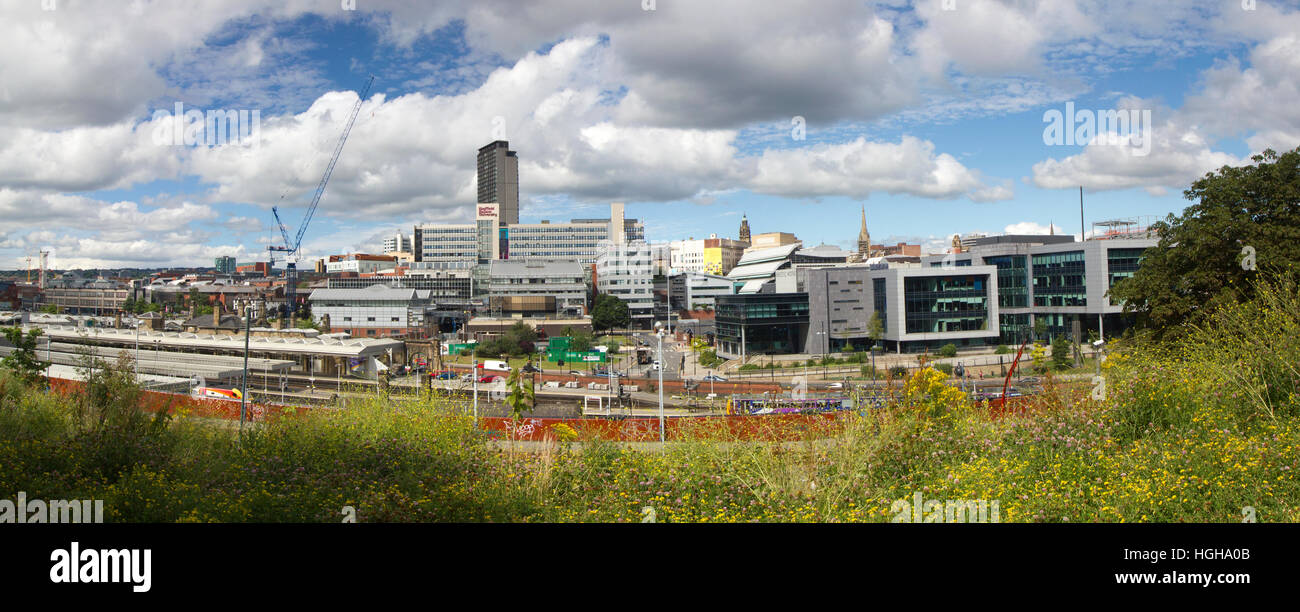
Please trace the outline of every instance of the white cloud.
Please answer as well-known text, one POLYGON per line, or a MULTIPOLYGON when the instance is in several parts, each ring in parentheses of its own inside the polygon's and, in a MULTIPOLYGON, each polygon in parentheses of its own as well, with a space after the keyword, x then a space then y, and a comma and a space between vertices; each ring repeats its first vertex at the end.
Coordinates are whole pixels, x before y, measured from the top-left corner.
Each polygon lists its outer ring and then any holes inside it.
POLYGON ((1002 187, 990 188, 982 183, 977 172, 966 167, 949 154, 936 152, 933 143, 905 135, 898 143, 871 142, 864 138, 838 145, 817 145, 803 149, 767 150, 756 160, 756 172, 747 185, 756 192, 795 197, 809 197, 839 195, 863 198, 876 191, 932 198, 953 198, 968 195, 986 200, 1009 196, 1009 189, 1002 187))

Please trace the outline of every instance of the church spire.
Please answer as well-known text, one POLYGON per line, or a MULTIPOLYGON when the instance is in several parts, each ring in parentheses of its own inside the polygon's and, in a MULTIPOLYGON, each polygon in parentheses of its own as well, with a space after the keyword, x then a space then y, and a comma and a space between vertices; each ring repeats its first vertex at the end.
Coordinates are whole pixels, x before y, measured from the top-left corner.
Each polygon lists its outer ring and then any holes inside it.
POLYGON ((858 250, 862 257, 869 257, 871 253, 871 241, 867 225, 865 214, 865 205, 862 205, 861 226, 858 239, 858 250))

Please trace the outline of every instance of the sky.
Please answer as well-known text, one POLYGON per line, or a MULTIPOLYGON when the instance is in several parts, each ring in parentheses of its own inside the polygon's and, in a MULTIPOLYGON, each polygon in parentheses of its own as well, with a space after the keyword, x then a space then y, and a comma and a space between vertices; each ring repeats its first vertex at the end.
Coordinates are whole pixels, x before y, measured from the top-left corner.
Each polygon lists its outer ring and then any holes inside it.
POLYGON ((507 139, 520 158, 521 222, 607 216, 609 202, 624 201, 651 241, 736 235, 743 214, 754 232, 791 231, 806 243, 854 247, 863 206, 875 243, 912 242, 937 252, 957 233, 1082 233, 1096 221, 1128 217, 1144 222, 1182 211, 1189 183, 1221 166, 1247 164, 1254 153, 1300 147, 1300 2, 1265 0, 850 1, 508 0, 405 2, 371 0, 0 0, 0 269, 26 269, 28 256, 48 249, 53 269, 209 266, 217 255, 264 262, 269 244, 284 244, 270 210, 275 205, 293 238, 362 88, 375 78, 301 245, 302 262, 332 254, 379 251, 382 237, 423 222, 469 222, 475 200, 475 150, 496 139, 507 139), (243 119, 244 133, 219 132, 215 123, 187 124, 184 112, 243 119), (1086 228, 1079 225, 1079 187, 1083 187, 1086 228))

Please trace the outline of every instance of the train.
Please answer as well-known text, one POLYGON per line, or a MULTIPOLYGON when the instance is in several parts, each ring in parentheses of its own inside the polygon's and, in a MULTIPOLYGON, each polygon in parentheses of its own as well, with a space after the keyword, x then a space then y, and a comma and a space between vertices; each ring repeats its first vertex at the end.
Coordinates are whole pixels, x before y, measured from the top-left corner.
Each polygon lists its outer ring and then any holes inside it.
POLYGON ((237 400, 242 399, 243 395, 239 389, 214 387, 208 386, 202 386, 193 388, 192 395, 197 398, 207 398, 237 400))
POLYGON ((737 397, 729 398, 727 402, 726 414, 731 415, 799 414, 831 412, 852 409, 852 401, 847 398, 830 397, 814 398, 796 398, 778 397, 737 397))

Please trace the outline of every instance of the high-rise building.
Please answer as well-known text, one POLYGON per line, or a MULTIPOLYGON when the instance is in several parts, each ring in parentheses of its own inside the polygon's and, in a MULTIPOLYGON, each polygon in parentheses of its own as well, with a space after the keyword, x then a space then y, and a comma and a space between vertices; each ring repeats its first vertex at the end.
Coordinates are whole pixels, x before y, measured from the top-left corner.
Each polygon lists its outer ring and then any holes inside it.
POLYGON ((509 150, 508 141, 497 140, 479 149, 477 156, 477 202, 481 204, 488 203, 496 203, 500 206, 498 221, 501 226, 519 223, 519 187, 518 158, 516 152, 509 150))
POLYGON ((403 253, 411 253, 413 249, 412 243, 414 239, 409 235, 404 234, 400 231, 397 231, 393 234, 383 239, 382 252, 386 254, 398 252, 403 253))
POLYGON ((617 297, 628 305, 633 327, 649 329, 654 317, 654 265, 651 245, 642 240, 623 243, 603 242, 597 255, 596 266, 597 291, 602 294, 609 294, 617 297))
POLYGON ((214 259, 214 267, 219 273, 226 274, 231 274, 235 273, 236 263, 236 259, 231 256, 219 256, 214 259))

